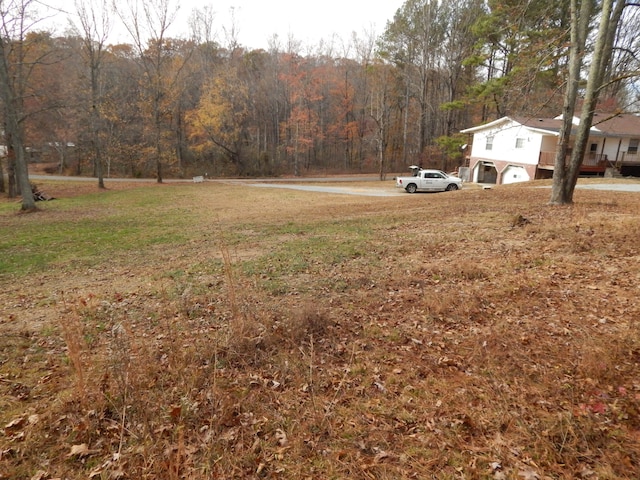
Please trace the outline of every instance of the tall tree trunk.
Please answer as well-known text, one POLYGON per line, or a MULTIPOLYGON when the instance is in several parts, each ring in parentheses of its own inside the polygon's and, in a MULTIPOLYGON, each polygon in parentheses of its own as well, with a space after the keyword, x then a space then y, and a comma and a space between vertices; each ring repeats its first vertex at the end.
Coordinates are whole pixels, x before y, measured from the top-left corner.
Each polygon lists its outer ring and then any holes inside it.
MULTIPOLYGON (((13 150, 15 154, 15 176, 18 189, 21 193, 22 198, 21 211, 31 211, 35 210, 35 200, 31 187, 28 174, 28 168, 26 162, 22 130, 22 125, 19 120, 21 100, 14 91, 7 57, 0 58, 0 94, 4 102, 5 110, 5 119, 6 137, 8 140, 8 148, 13 150)), ((0 50, 6 53, 4 42, 0 40, 0 50)))
POLYGON ((17 188, 22 198, 21 211, 32 211, 36 209, 35 204, 35 200, 29 179, 24 146, 20 129, 21 127, 16 119, 15 114, 8 113, 7 117, 7 127, 11 144, 11 148, 15 154, 15 176, 17 188))
POLYGON ((7 196, 10 198, 16 198, 18 195, 18 189, 16 184, 15 161, 15 151, 11 139, 11 135, 6 134, 7 150, 7 166, 8 188, 7 196))
POLYGON ((569 71, 563 105, 563 122, 560 132, 554 165, 554 170, 552 191, 550 204, 565 204, 571 201, 567 196, 568 169, 566 159, 569 153, 575 108, 580 80, 580 72, 582 65, 591 14, 592 2, 584 0, 579 7, 579 0, 571 0, 570 8, 571 22, 570 34, 571 38, 570 48, 569 71))
MULTIPOLYGON (((559 148, 556 158, 554 173, 554 180, 550 204, 569 204, 573 202, 573 196, 581 166, 587 147, 591 127, 600 90, 604 81, 607 66, 611 58, 615 35, 625 4, 625 0, 617 0, 614 8, 614 0, 603 0, 599 27, 588 76, 580 119, 569 165, 564 167, 564 159, 559 158, 562 148, 559 148)), ((571 124, 567 132, 567 120, 565 119, 561 133, 561 139, 571 134, 571 124)), ((588 23, 588 19, 580 18, 579 27, 582 31, 584 22, 588 23)), ((564 107, 571 99, 568 86, 564 107)), ((573 97, 573 104, 572 112, 575 107, 575 97, 573 97)), ((582 64, 580 55, 578 68, 582 64)), ((572 38, 574 20, 572 17, 572 38)), ((573 59, 570 67, 574 68, 573 59)), ((572 49, 576 47, 572 43, 572 49)), ((572 5, 576 0, 572 0, 572 5)), ((586 32, 584 38, 586 42, 586 32)))
POLYGON ((90 116, 91 118, 91 127, 92 141, 94 149, 94 166, 95 174, 98 180, 98 187, 101 189, 105 189, 103 172, 102 149, 100 135, 100 113, 98 108, 99 96, 98 75, 97 66, 92 64, 91 69, 91 88, 92 104, 90 116))
POLYGON ((409 121, 410 99, 410 84, 409 77, 405 74, 405 92, 404 101, 403 124, 402 149, 402 162, 403 166, 406 166, 408 162, 408 131, 409 121))
POLYGON ((161 158, 162 150, 161 139, 162 129, 160 111, 160 87, 158 87, 155 93, 154 106, 154 142, 155 146, 156 168, 156 179, 157 183, 163 183, 162 170, 162 156, 161 158))
POLYGON ((4 176, 4 172, 1 159, 0 160, 0 193, 6 193, 5 180, 4 176))
POLYGON ((613 37, 617 29, 620 18, 625 5, 625 0, 617 0, 615 10, 613 6, 614 0, 603 0, 601 19, 591 65, 581 112, 580 123, 577 129, 575 144, 572 154, 568 174, 568 182, 566 186, 567 198, 571 203, 581 165, 586 152, 591 128, 600 90, 603 84, 608 63, 611 57, 613 45, 613 37))

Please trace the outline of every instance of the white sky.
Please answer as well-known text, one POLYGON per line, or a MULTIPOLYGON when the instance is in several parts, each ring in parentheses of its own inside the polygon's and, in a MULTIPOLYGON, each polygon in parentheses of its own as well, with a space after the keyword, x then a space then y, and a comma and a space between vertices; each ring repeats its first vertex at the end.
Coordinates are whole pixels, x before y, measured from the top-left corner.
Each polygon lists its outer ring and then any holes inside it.
MULTIPOLYGON (((225 46, 224 29, 229 30, 232 25, 232 8, 239 44, 249 48, 267 48, 269 40, 277 33, 281 46, 285 46, 290 35, 305 46, 316 46, 322 38, 327 43, 335 35, 348 43, 353 31, 362 39, 371 31, 377 36, 383 32, 387 21, 392 20, 396 11, 403 4, 404 0, 324 0, 314 1, 292 0, 170 0, 179 6, 178 17, 170 32, 171 36, 187 36, 189 28, 187 20, 194 7, 201 8, 208 4, 215 13, 216 40, 225 46)), ((75 9, 73 0, 41 0, 42 4, 58 5, 61 10, 73 13, 75 9)), ((50 21, 58 33, 64 33, 67 25, 66 16, 62 12, 50 21)), ((123 33, 118 39, 114 39, 114 43, 131 41, 123 33)), ((114 26, 114 33, 123 31, 119 26, 114 26)))

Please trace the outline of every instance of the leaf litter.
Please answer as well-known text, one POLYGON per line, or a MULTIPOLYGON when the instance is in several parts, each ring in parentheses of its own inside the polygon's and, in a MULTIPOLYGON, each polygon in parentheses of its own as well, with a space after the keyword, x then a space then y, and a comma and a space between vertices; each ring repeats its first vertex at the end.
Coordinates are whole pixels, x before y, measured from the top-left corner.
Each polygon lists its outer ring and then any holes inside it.
MULTIPOLYGON (((13 297, 4 297, 1 380, 3 434, 0 440, 0 478, 330 478, 563 478, 618 479, 640 477, 640 401, 637 284, 637 195, 579 191, 573 207, 554 208, 545 204, 547 192, 523 187, 512 188, 369 200, 299 193, 290 205, 278 200, 278 193, 260 194, 261 217, 249 209, 251 256, 220 255, 217 241, 208 246, 215 260, 203 256, 201 241, 172 247, 170 269, 163 252, 147 252, 97 267, 102 277, 73 286, 66 275, 47 271, 46 282, 21 288, 20 306, 13 297), (325 261, 321 257, 303 270, 289 270, 272 262, 270 274, 250 271, 251 262, 283 245, 283 236, 270 227, 295 222, 312 233, 338 214, 349 223, 370 223, 358 255, 325 261), (72 317, 77 343, 66 341, 58 322, 72 317), (300 199, 313 199, 313 207, 301 208, 300 199), (255 231, 264 237, 258 249, 255 231), (430 223, 416 221, 428 214, 430 223)), ((211 202, 222 202, 234 186, 207 193, 211 202)), ((293 246, 305 236, 286 237, 293 246)))

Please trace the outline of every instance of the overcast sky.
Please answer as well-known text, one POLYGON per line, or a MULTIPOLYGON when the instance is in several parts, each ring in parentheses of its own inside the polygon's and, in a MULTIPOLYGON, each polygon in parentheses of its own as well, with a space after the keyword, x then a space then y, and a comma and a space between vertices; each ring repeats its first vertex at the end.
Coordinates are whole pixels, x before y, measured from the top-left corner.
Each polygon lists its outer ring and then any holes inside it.
MULTIPOLYGON (((187 20, 194 7, 201 8, 208 4, 215 13, 215 23, 219 43, 225 44, 224 29, 229 30, 232 24, 232 9, 239 43, 247 48, 267 48, 269 40, 276 33, 281 43, 285 44, 290 35, 301 42, 306 46, 317 45, 321 39, 329 42, 334 34, 346 41, 350 40, 352 31, 363 37, 367 31, 378 35, 382 33, 388 20, 392 20, 393 16, 404 0, 321 0, 317 1, 289 0, 214 0, 209 2, 200 0, 172 0, 175 5, 179 5, 179 15, 170 32, 172 36, 186 36, 189 30, 187 20)), ((74 0, 41 0, 44 4, 58 5, 62 11, 74 12, 74 0)), ((61 13, 55 17, 53 25, 60 34, 64 33, 67 24, 65 15, 61 13)), ((119 38, 113 42, 130 41, 121 33, 119 38)))

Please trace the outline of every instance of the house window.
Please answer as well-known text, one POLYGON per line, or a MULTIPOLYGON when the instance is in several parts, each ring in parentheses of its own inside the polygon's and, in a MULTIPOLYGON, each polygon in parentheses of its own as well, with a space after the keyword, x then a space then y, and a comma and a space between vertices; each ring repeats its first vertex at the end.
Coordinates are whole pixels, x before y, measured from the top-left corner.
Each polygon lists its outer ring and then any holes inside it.
POLYGON ((516 138, 516 149, 520 149, 525 148, 525 139, 523 138, 516 138))
POLYGON ((628 148, 627 153, 636 155, 638 152, 638 148, 640 141, 639 139, 630 139, 628 148))
POLYGON ((590 144, 590 152, 592 153, 596 153, 597 151, 598 145, 597 143, 594 143, 590 144))
POLYGON ((486 144, 485 149, 488 150, 492 150, 493 148, 493 144, 494 136, 487 136, 486 139, 486 144))

